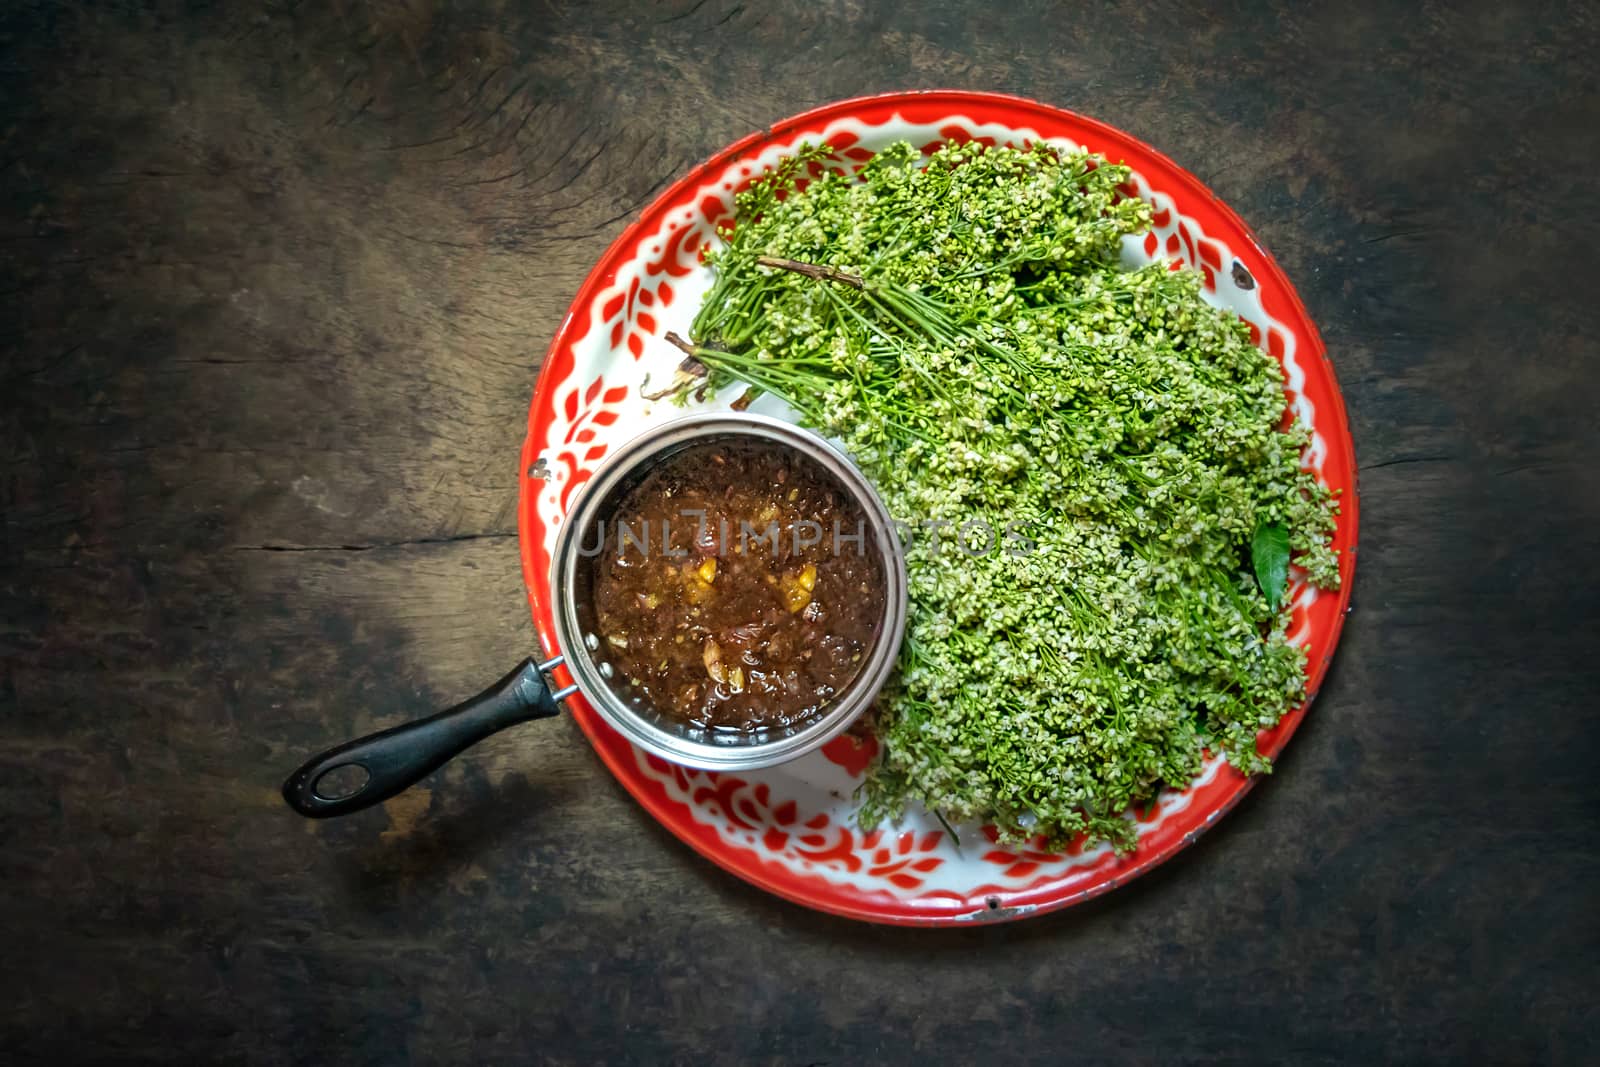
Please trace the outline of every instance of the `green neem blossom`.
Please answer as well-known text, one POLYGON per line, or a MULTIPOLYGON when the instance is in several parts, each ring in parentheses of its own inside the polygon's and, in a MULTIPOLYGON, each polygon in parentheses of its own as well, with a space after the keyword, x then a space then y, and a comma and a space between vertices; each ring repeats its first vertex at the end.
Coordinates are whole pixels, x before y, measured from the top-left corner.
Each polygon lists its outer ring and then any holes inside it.
POLYGON ((1297 423, 1283 431, 1283 374, 1236 317, 1205 304, 1193 271, 1119 266, 1120 239, 1149 227, 1149 205, 1118 195, 1127 170, 1088 153, 947 145, 925 161, 904 143, 878 154, 856 179, 832 173, 795 187, 827 150, 809 148, 740 195, 737 225, 713 260, 718 277, 692 328, 711 389, 737 380, 784 397, 809 425, 844 442, 898 517, 1026 529, 1033 551, 939 552, 924 538, 907 548, 912 610, 897 677, 883 696, 877 727, 885 752, 868 778, 864 821, 893 817, 913 799, 948 817, 991 819, 1010 840, 1039 835, 1058 845, 1080 833, 1127 848, 1135 840, 1129 805, 1194 777, 1209 746, 1246 772, 1268 771, 1254 738, 1305 695, 1305 655, 1285 639, 1289 608, 1269 605, 1250 567, 1249 540, 1260 523, 1284 524, 1297 563, 1317 586, 1337 587, 1337 558, 1328 546, 1337 505, 1298 460, 1309 432, 1297 423))

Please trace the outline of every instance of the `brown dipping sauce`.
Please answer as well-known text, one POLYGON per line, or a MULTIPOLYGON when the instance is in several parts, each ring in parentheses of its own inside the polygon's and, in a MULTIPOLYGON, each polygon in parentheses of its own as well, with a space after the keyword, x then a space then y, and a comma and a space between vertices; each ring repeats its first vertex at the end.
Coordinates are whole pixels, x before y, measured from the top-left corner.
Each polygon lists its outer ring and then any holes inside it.
POLYGON ((859 504, 812 459, 776 444, 740 441, 697 444, 669 457, 622 497, 609 522, 594 567, 593 600, 600 647, 612 665, 618 692, 696 727, 750 731, 793 724, 812 715, 850 684, 866 660, 882 626, 885 600, 884 565, 859 504))

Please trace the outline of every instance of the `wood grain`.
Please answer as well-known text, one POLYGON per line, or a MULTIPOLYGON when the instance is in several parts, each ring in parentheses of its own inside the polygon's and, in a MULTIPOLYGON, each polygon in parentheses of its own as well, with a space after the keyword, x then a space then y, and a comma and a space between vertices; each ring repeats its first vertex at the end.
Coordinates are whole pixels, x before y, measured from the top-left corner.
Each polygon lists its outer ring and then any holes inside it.
POLYGON ((1581 1061, 1600 1032, 1591 996, 1600 946, 1595 790, 1600 496, 1593 285, 1600 92, 1592 5, 1188 5, 737 3, 732 0, 74 5, 18 0, 0 12, 0 340, 0 942, 12 988, 0 1004, 0 1048, 9 1062, 860 1062, 1264 1059, 1581 1061), (1015 91, 1106 119, 1174 156, 1247 218, 1293 279, 1324 334, 1347 396, 1362 472, 1362 551, 1353 615, 1329 683, 1274 778, 1181 860, 1098 903, 1029 925, 953 933, 877 930, 800 911, 723 875, 657 827, 611 782, 569 721, 546 721, 497 738, 384 809, 320 825, 290 815, 276 785, 310 751, 468 695, 532 647, 513 533, 518 451, 539 358, 589 265, 655 192, 724 143, 802 108, 860 92, 943 85, 1015 91))

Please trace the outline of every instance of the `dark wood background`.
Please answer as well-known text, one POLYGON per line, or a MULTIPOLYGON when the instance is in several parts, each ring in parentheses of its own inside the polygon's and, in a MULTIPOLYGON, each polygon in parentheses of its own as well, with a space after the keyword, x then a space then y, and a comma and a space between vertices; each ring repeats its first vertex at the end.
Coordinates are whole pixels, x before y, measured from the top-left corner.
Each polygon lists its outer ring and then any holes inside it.
POLYGON ((1600 630, 1596 248, 1600 243, 1600 15, 1592 4, 1132 4, 776 2, 765 0, 68 4, 11 0, 0 15, 0 398, 0 1058, 8 1062, 725 1062, 816 1063, 1460 1059, 1583 1061, 1594 1056, 1600 924, 1596 702, 1600 630), (937 85, 1008 90, 1084 111, 1148 140, 1197 173, 1256 227, 1319 321, 1346 394, 1362 471, 1362 537, 1354 610, 1328 686, 1273 778, 1180 860, 1094 904, 1014 927, 943 933, 877 929, 803 911, 735 881, 663 832, 612 782, 569 721, 538 723, 493 740, 384 809, 318 825, 290 815, 276 793, 283 776, 314 749, 468 695, 532 648, 513 532, 518 450, 539 358, 588 266, 657 190, 722 144, 798 109, 856 93, 937 85))

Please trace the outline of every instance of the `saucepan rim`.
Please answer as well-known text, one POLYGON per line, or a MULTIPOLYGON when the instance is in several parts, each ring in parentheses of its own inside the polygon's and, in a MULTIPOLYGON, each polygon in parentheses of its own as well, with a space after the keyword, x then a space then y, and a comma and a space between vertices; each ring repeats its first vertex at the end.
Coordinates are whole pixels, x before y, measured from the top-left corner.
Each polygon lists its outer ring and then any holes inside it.
POLYGON ((693 768, 723 771, 768 767, 803 756, 838 736, 868 710, 893 672, 904 636, 908 611, 908 584, 904 552, 893 519, 873 485, 845 454, 818 434, 779 419, 757 413, 722 411, 693 414, 665 422, 631 439, 607 457, 576 493, 574 502, 559 527, 551 556, 550 586, 555 597, 552 614, 560 654, 580 693, 605 721, 635 745, 666 760, 693 768), (601 513, 617 490, 686 446, 719 439, 744 439, 779 443, 814 461, 847 491, 863 512, 869 544, 881 554, 885 587, 884 614, 878 635, 861 668, 849 685, 808 721, 781 731, 709 733, 682 726, 651 709, 633 706, 616 693, 593 658, 600 642, 582 626, 578 571, 583 562, 583 532, 608 517, 601 513))

